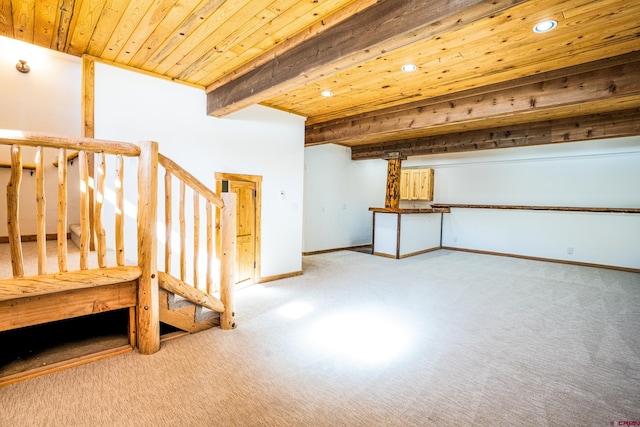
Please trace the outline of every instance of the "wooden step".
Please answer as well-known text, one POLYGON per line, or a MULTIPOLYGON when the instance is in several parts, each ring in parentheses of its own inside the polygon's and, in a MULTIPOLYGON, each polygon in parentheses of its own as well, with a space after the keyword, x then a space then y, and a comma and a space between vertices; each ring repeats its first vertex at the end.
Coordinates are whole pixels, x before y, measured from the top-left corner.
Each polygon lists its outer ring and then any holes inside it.
POLYGON ((190 333, 194 333, 209 329, 220 324, 219 313, 195 304, 160 287, 159 292, 160 321, 190 333))
POLYGON ((80 248, 80 235, 81 233, 80 224, 72 224, 70 225, 69 226, 69 235, 72 242, 73 243, 74 243, 76 247, 80 248))

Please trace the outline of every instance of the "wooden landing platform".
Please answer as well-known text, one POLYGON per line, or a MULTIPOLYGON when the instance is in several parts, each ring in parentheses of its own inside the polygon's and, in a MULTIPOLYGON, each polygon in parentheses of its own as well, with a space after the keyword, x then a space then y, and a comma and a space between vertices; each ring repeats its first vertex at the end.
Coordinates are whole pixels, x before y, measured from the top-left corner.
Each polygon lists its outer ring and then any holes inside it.
POLYGON ((90 362, 132 350, 136 344, 136 328, 135 315, 140 268, 135 266, 86 270, 29 277, 4 279, 0 281, 0 386, 44 374, 90 362))

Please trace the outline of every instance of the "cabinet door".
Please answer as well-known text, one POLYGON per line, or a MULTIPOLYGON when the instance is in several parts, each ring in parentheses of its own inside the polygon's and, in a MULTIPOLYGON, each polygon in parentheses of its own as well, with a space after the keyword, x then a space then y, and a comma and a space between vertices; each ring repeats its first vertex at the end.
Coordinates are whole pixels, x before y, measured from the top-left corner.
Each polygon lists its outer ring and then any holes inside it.
POLYGON ((410 198, 411 178, 411 170, 401 170, 400 193, 400 198, 403 200, 407 200, 410 198))
POLYGON ((421 170, 417 170, 415 180, 417 181, 416 190, 416 198, 420 200, 433 201, 433 177, 434 173, 433 169, 423 169, 421 170))

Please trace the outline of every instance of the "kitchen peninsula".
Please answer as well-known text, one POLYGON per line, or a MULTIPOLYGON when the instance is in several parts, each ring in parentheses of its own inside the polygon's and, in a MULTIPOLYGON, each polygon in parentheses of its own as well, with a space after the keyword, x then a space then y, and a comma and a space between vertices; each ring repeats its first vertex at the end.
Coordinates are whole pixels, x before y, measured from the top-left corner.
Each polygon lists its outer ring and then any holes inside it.
POLYGON ((372 243, 374 255, 398 259, 416 255, 441 248, 442 214, 450 212, 449 208, 416 208, 412 209, 394 208, 372 208, 368 210, 373 213, 373 230, 372 243))

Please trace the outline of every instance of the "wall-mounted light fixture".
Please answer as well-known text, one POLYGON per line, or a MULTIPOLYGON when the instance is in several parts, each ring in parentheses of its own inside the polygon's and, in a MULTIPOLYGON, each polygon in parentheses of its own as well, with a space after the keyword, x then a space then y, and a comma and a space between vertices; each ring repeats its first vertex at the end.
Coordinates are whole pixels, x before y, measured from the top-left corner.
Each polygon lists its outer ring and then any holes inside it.
POLYGON ((30 72, 30 66, 28 65, 26 60, 24 60, 20 59, 18 63, 16 65, 16 69, 20 72, 25 74, 30 72))

